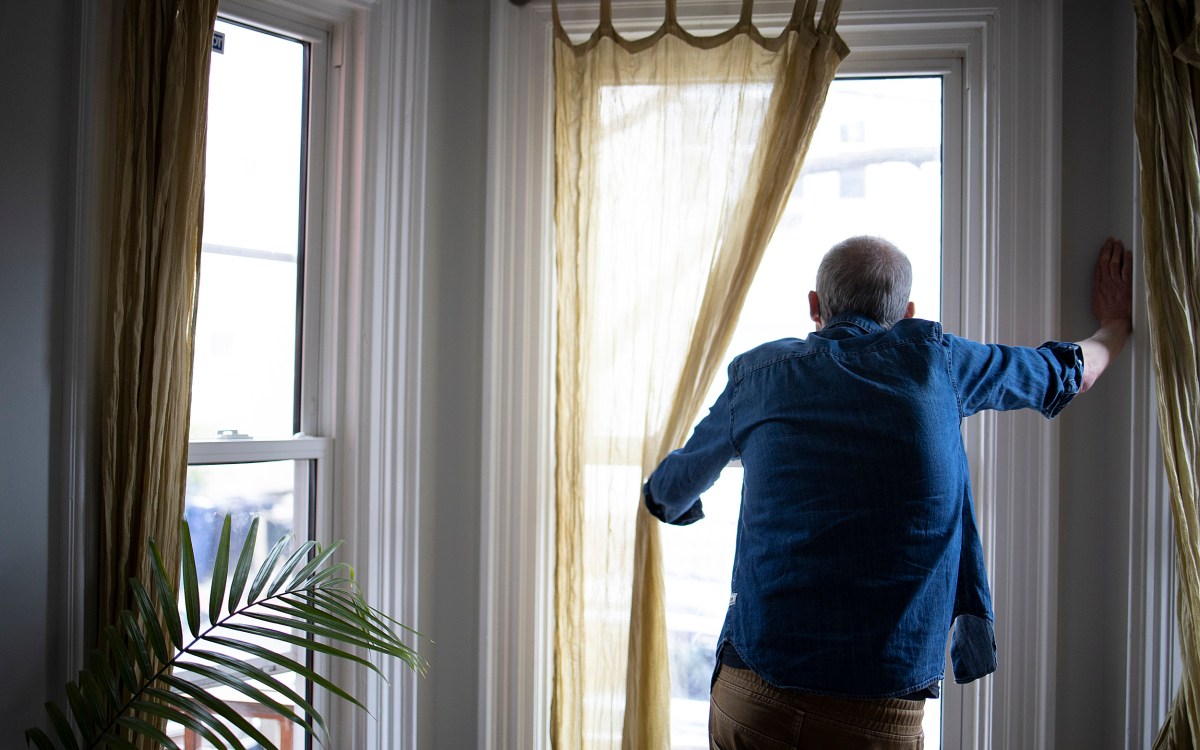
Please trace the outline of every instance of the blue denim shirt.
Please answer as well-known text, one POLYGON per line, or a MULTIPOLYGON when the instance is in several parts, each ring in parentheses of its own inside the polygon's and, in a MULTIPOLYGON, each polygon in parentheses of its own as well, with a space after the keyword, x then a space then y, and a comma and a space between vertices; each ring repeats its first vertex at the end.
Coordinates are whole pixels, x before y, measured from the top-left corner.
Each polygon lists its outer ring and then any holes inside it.
POLYGON ((773 341, 736 357, 729 367, 728 385, 683 448, 668 455, 647 480, 643 496, 648 509, 663 522, 683 525, 703 518, 701 497, 731 460, 740 457, 744 475, 729 606, 718 649, 730 643, 747 666, 775 687, 843 697, 889 697, 909 695, 937 684, 943 676, 946 639, 954 627, 951 655, 956 681, 969 682, 997 668, 991 599, 973 508, 968 466, 960 432, 960 419, 985 409, 1036 409, 1049 418, 1059 413, 1078 391, 1083 372, 1082 355, 1077 345, 1049 342, 1037 348, 986 345, 945 334, 938 323, 908 318, 887 330, 862 315, 840 315, 808 338, 773 341))

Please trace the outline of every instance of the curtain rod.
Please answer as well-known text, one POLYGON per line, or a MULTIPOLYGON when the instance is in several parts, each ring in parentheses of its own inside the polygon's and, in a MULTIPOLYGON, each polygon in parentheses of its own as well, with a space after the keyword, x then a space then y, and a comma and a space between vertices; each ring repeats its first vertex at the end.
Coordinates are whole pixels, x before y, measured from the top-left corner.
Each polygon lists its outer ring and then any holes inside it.
POLYGON ((528 4, 532 0, 510 0, 511 3, 517 6, 523 6, 528 4))

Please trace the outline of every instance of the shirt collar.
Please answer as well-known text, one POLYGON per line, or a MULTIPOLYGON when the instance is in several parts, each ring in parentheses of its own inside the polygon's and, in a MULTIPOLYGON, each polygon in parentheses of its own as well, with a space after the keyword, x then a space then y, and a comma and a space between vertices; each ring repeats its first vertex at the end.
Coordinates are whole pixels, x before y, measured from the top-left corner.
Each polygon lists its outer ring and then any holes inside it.
POLYGON ((885 328, 869 317, 857 313, 847 312, 832 316, 825 324, 824 329, 829 329, 840 327, 855 329, 855 334, 867 334, 883 332, 885 328))

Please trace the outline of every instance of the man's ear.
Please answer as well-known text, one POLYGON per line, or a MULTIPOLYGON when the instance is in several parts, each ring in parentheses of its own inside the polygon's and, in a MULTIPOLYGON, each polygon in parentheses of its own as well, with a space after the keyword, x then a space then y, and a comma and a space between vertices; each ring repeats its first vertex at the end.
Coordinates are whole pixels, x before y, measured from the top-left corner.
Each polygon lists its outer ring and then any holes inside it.
POLYGON ((905 319, 914 318, 915 316, 915 303, 912 301, 908 301, 904 317, 905 319))
POLYGON ((811 290, 808 295, 810 310, 810 318, 816 325, 816 330, 820 330, 823 326, 823 321, 821 315, 820 301, 817 292, 811 290))

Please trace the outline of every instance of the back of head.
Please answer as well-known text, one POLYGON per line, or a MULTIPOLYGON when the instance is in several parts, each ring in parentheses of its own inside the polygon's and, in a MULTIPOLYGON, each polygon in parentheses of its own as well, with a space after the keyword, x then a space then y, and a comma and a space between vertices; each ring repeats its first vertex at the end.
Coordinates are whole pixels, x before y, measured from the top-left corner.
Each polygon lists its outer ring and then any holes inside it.
POLYGON ((832 247, 825 255, 817 272, 816 291, 819 298, 822 318, 827 320, 840 313, 857 313, 871 318, 887 329, 904 317, 911 292, 912 272, 908 258, 892 243, 882 238, 864 235, 849 238, 832 247))

